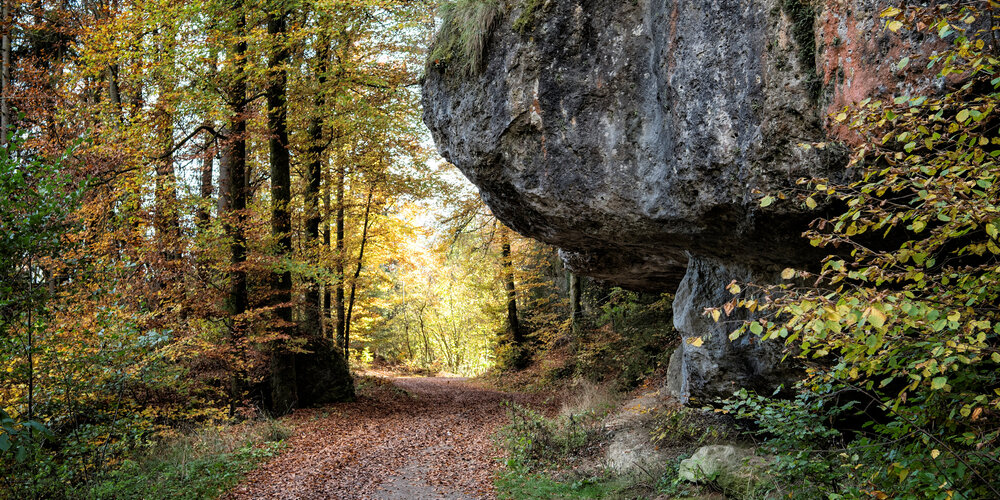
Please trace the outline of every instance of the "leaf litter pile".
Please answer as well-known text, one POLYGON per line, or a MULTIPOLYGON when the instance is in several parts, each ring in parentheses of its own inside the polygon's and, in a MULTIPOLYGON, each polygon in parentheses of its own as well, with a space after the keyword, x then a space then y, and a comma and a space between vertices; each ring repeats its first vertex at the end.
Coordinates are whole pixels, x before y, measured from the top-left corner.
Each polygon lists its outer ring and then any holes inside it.
POLYGON ((283 421, 297 429, 286 451, 249 474, 246 480, 227 495, 229 499, 285 498, 346 499, 469 499, 494 498, 493 477, 499 464, 497 458, 501 452, 493 443, 492 436, 507 420, 505 401, 537 407, 541 406, 541 396, 507 393, 478 387, 461 379, 440 377, 387 379, 367 376, 363 383, 368 386, 355 402, 338 404, 319 409, 299 410, 283 421))

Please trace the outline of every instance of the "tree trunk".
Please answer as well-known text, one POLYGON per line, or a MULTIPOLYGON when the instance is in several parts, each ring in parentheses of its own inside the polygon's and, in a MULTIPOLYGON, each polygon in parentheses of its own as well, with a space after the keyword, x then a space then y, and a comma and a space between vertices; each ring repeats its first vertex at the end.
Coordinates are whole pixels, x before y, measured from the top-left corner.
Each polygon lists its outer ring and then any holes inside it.
POLYGON ((345 298, 344 275, 345 239, 345 186, 346 168, 342 162, 337 168, 336 195, 336 241, 335 274, 339 279, 335 285, 336 291, 336 337, 338 346, 344 349, 346 345, 345 340, 345 323, 346 319, 345 298))
POLYGON ((113 64, 108 67, 107 73, 108 83, 108 97, 112 107, 112 112, 115 116, 115 120, 111 122, 116 128, 123 119, 123 113, 122 104, 119 81, 119 71, 120 69, 118 64, 113 64))
POLYGON ((516 299, 516 292, 511 251, 510 236, 507 228, 501 226, 500 231, 500 235, 502 250, 503 279, 507 293, 507 317, 509 340, 515 347, 521 347, 523 343, 523 338, 518 318, 516 299))
MULTIPOLYGON (((323 223, 323 248, 325 252, 329 251, 331 243, 331 221, 333 217, 331 203, 329 174, 325 171, 326 175, 324 181, 325 189, 323 189, 323 210, 324 214, 323 223)), ((323 308, 322 331, 325 338, 333 337, 336 340, 336 335, 330 335, 330 320, 332 317, 332 290, 329 282, 325 282, 322 287, 323 297, 323 308)))
MULTIPOLYGON (((319 206, 323 159, 325 148, 323 141, 323 115, 326 103, 324 92, 327 79, 326 74, 328 68, 329 48, 329 37, 325 35, 326 31, 322 30, 317 43, 316 57, 317 61, 316 72, 318 84, 317 94, 315 98, 313 114, 307 129, 309 140, 307 163, 307 186, 305 195, 306 239, 307 247, 314 248, 320 243, 319 230, 322 216, 319 206)), ((319 283, 314 279, 310 279, 307 285, 305 305, 305 328, 308 336, 321 335, 321 305, 319 283)))
MULTIPOLYGON (((200 176, 200 186, 199 193, 201 198, 199 206, 196 212, 196 219, 198 227, 202 230, 207 228, 211 220, 211 216, 208 205, 213 193, 213 176, 214 156, 213 145, 215 138, 211 135, 206 134, 206 138, 203 147, 203 155, 200 176)), ((205 126, 210 126, 210 123, 206 123, 205 126)))
POLYGON ((569 272, 569 296, 571 312, 571 323, 574 334, 578 331, 582 317, 581 301, 582 285, 580 278, 575 273, 569 272))
POLYGON ((0 145, 6 145, 9 135, 12 131, 12 112, 10 104, 12 91, 11 66, 11 31, 13 27, 13 20, 10 5, 13 0, 2 0, 0 8, 0 24, 2 31, 0 38, 0 145))
MULTIPOLYGON (((268 84, 266 89, 271 187, 271 222, 272 236, 275 240, 274 254, 279 263, 288 256, 292 246, 290 203, 291 199, 290 159, 288 147, 286 92, 287 73, 284 67, 289 56, 285 37, 287 12, 283 9, 268 9, 267 28, 273 46, 268 59, 268 84)), ((276 342, 271 362, 272 386, 272 404, 277 413, 284 413, 295 407, 298 399, 294 354, 287 349, 284 342, 276 342)), ((275 310, 276 330, 290 337, 294 336, 291 304, 292 278, 290 270, 272 271, 271 279, 272 295, 271 300, 275 310)))
MULTIPOLYGON (((246 312, 248 306, 246 273, 244 266, 246 259, 245 212, 247 200, 246 179, 246 124, 247 88, 245 68, 245 58, 247 50, 246 33, 246 19, 242 0, 234 0, 232 9, 235 19, 233 34, 237 41, 230 46, 230 53, 227 59, 234 67, 228 94, 231 115, 229 124, 230 134, 226 146, 226 153, 228 172, 228 190, 226 232, 230 239, 230 283, 227 301, 227 309, 231 316, 231 336, 236 364, 242 366, 244 361, 245 325, 239 316, 246 312)), ((231 411, 242 401, 246 376, 242 367, 234 370, 231 394, 231 411)))
POLYGON ((406 300, 406 294, 405 281, 402 286, 403 308, 404 331, 405 343, 407 350, 409 360, 413 360, 413 351, 411 345, 409 331, 408 313, 408 308, 406 300))
MULTIPOLYGON (((203 148, 203 154, 200 181, 200 189, 201 203, 196 213, 197 224, 203 230, 207 228, 211 218, 209 205, 213 192, 213 171, 215 154, 217 150, 216 143, 217 139, 213 133, 206 133, 203 148)), ((218 69, 218 55, 216 49, 212 48, 209 52, 209 56, 207 72, 209 81, 215 81, 218 69)), ((206 120, 202 125, 210 130, 216 125, 210 120, 206 120)), ((220 188, 223 175, 228 176, 228 171, 224 173, 220 171, 220 188)), ((214 29, 216 25, 214 20, 210 25, 210 29, 214 29)), ((220 189, 220 199, 222 193, 220 189)))
POLYGON ((346 320, 344 326, 344 354, 346 359, 349 359, 349 349, 351 321, 355 299, 356 286, 362 269, 364 253, 368 235, 370 211, 372 203, 374 188, 373 183, 368 193, 363 221, 363 229, 355 271, 351 281, 346 320))
POLYGON ((229 141, 232 139, 232 135, 227 125, 220 133, 226 137, 225 142, 219 146, 222 150, 220 156, 218 178, 218 188, 217 213, 221 218, 227 216, 231 208, 230 167, 231 162, 229 141))
MULTIPOLYGON (((174 263, 179 257, 180 224, 177 212, 177 201, 176 178, 174 167, 174 156, 172 152, 174 147, 173 132, 173 117, 168 107, 170 102, 164 102, 162 108, 158 111, 157 124, 160 145, 167 154, 156 163, 155 210, 155 227, 158 239, 158 244, 166 269, 172 269, 174 263)), ((170 93, 174 90, 166 86, 162 89, 164 94, 170 93)), ((161 280, 172 280, 169 271, 161 280)))
POLYGON ((428 366, 431 362, 432 356, 431 348, 428 337, 426 333, 423 315, 426 304, 418 310, 418 318, 419 326, 424 345, 424 367, 428 366))

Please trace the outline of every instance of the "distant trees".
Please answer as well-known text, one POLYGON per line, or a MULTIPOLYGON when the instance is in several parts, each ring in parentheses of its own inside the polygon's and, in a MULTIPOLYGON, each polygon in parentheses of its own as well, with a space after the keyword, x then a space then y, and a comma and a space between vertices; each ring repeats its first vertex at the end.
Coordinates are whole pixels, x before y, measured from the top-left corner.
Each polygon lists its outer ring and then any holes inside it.
MULTIPOLYGON (((21 239, 45 236, 47 247, 28 263, 12 254, 3 259, 13 278, 2 286, 27 285, 40 294, 34 304, 46 311, 1 340, 0 373, 14 374, 0 385, 0 406, 14 421, 33 416, 73 443, 80 463, 47 464, 54 470, 101 470, 116 455, 173 423, 222 419, 261 404, 278 414, 300 406, 353 397, 353 387, 344 356, 359 347, 347 337, 351 324, 368 315, 370 275, 392 256, 371 249, 399 236, 383 227, 393 206, 426 197, 439 188, 435 172, 426 166, 415 85, 431 8, 409 2, 271 1, 260 4, 241 0, 68 2, 2 1, 0 114, 4 136, 18 127, 32 133, 3 150, 6 171, 24 181, 22 196, 7 195, 2 229, 21 239), (56 233, 24 224, 18 213, 57 207, 73 225, 59 223, 56 233), (59 179, 59 186, 81 186, 74 209, 45 178, 59 179), (58 166, 28 174, 34 164, 58 166)), ((43 215, 45 224, 55 223, 55 215, 43 215)), ((31 474, 45 474, 37 463, 31 474)))

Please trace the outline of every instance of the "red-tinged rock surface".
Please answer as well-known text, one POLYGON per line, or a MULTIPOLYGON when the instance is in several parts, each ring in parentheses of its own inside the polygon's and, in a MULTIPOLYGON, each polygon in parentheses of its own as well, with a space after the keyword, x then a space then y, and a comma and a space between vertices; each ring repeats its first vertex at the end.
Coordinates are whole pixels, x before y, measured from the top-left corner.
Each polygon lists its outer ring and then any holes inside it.
POLYGON ((541 396, 505 393, 480 387, 460 378, 428 377, 401 377, 390 379, 371 378, 378 387, 361 391, 358 401, 333 405, 321 409, 299 410, 283 421, 296 429, 287 450, 249 475, 245 481, 225 497, 231 499, 469 499, 496 498, 493 483, 501 452, 492 441, 493 434, 507 421, 505 402, 512 401, 525 405, 541 406, 541 396))

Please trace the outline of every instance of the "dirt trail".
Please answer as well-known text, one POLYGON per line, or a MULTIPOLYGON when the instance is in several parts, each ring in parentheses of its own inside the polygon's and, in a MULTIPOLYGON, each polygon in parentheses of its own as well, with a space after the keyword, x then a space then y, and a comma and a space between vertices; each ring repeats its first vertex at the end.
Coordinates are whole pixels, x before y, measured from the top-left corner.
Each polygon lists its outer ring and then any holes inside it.
POLYGON ((226 497, 233 499, 280 498, 413 500, 420 499, 446 499, 450 500, 495 498, 492 482, 499 452, 490 438, 506 420, 505 400, 538 407, 540 397, 499 392, 475 386, 464 379, 405 377, 383 381, 355 402, 335 405, 320 409, 297 411, 285 421, 297 429, 286 451, 254 472, 226 497))

